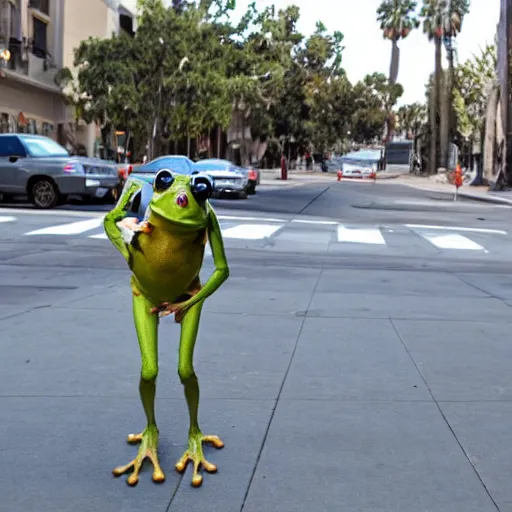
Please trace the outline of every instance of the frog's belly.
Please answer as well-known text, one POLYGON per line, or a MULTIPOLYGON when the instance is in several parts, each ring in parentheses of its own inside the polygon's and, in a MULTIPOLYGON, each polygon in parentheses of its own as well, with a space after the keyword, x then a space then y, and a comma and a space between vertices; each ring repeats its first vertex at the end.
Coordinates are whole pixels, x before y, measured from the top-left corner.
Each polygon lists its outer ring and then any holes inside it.
POLYGON ((154 303, 173 302, 180 296, 189 292, 199 274, 202 264, 204 252, 204 243, 188 243, 184 241, 153 238, 149 235, 148 237, 141 237, 141 250, 133 250, 132 271, 136 281, 136 285, 143 294, 154 303))

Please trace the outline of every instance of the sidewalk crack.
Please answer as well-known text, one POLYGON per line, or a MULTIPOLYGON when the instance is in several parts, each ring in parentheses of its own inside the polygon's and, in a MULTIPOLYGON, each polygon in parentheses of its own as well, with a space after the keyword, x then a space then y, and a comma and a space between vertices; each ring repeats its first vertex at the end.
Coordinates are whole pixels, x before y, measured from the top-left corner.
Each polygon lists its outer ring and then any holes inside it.
POLYGON ((307 313, 311 305, 315 293, 323 273, 323 267, 319 274, 306 309, 306 313, 303 318, 290 358, 273 407, 271 413, 262 441, 247 487, 246 491, 243 498, 240 512, 242 512, 245 506, 256 472, 263 450, 267 440, 271 425, 273 421, 277 407, 279 403, 285 383, 291 367, 298 345, 299 340, 304 327, 305 322, 307 318, 307 313))
POLYGON ((498 512, 501 510, 483 480, 480 474, 473 463, 469 455, 466 451, 454 430, 449 422, 422 373, 411 354, 406 344, 401 336, 392 319, 390 318, 389 320, 395 332, 419 375, 426 387, 441 416, 468 462, 476 475, 487 495, 498 512))

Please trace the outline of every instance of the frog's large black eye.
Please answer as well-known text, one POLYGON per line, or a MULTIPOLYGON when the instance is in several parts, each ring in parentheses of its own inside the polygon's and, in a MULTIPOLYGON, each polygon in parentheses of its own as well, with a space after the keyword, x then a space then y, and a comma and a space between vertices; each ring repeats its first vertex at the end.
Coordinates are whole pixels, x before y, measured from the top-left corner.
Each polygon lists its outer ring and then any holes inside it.
POLYGON ((209 176, 200 174, 195 174, 191 179, 190 185, 193 194, 195 198, 198 202, 203 202, 210 198, 212 194, 213 190, 213 181, 209 176))
POLYGON ((174 177, 170 170, 166 169, 161 169, 156 175, 154 181, 154 189, 158 192, 162 192, 166 190, 171 186, 174 181, 174 177))

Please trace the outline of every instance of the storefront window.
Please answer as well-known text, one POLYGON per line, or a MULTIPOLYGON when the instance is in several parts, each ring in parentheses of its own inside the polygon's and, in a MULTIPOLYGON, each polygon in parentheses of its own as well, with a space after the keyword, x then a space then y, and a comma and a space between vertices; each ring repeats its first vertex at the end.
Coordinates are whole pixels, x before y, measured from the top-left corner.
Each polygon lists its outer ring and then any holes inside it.
POLYGON ((12 115, 5 113, 0 113, 0 133, 17 133, 17 123, 15 119, 12 115))
POLYGON ((33 119, 28 119, 27 133, 32 134, 38 134, 37 125, 36 121, 33 119))
POLYGON ((45 122, 43 122, 42 131, 42 135, 49 137, 52 137, 54 131, 54 127, 53 124, 45 122))

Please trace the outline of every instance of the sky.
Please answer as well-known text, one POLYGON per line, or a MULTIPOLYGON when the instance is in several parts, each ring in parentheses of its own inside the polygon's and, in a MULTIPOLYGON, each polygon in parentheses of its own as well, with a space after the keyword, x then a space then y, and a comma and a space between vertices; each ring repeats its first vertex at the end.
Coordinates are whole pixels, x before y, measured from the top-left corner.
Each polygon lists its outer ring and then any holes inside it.
MULTIPOLYGON (((306 36, 314 31, 316 21, 321 20, 330 32, 337 30, 344 34, 343 66, 352 82, 356 82, 366 75, 375 71, 382 72, 388 75, 391 53, 391 43, 383 38, 376 17, 376 10, 381 0, 359 0, 352 2, 343 0, 257 0, 257 7, 274 4, 278 10, 294 3, 300 8, 301 16, 297 29, 306 36)), ((425 87, 429 74, 433 71, 435 62, 434 46, 423 33, 421 28, 412 32, 406 39, 400 42, 400 64, 398 80, 404 88, 404 93, 398 104, 406 104, 418 101, 425 102, 425 87)), ((481 47, 493 42, 499 18, 500 4, 499 0, 470 0, 470 13, 464 18, 462 30, 457 39, 458 58, 461 62, 478 53, 481 47)), ((244 13, 251 0, 237 0, 236 17, 244 13)))
MULTIPOLYGON (((358 0, 351 2, 343 0, 257 0, 257 9, 273 4, 279 9, 295 3, 300 9, 301 16, 297 29, 306 36, 314 31, 316 22, 321 20, 330 32, 337 30, 344 34, 343 66, 352 82, 356 82, 368 74, 378 71, 388 75, 391 52, 391 43, 383 38, 376 17, 376 10, 381 0, 358 0)), ((400 42, 400 64, 398 80, 404 88, 404 93, 397 105, 425 101, 425 87, 429 74, 433 71, 435 56, 433 43, 429 43, 420 26, 418 30, 413 31, 406 39, 400 42)), ((464 18, 462 31, 457 38, 458 59, 462 62, 475 54, 488 43, 493 43, 499 18, 500 0, 470 0, 470 13, 464 18)), ((239 19, 245 12, 252 0, 236 0, 235 19, 239 19)), ((123 4, 135 3, 136 0, 121 0, 123 4)))

